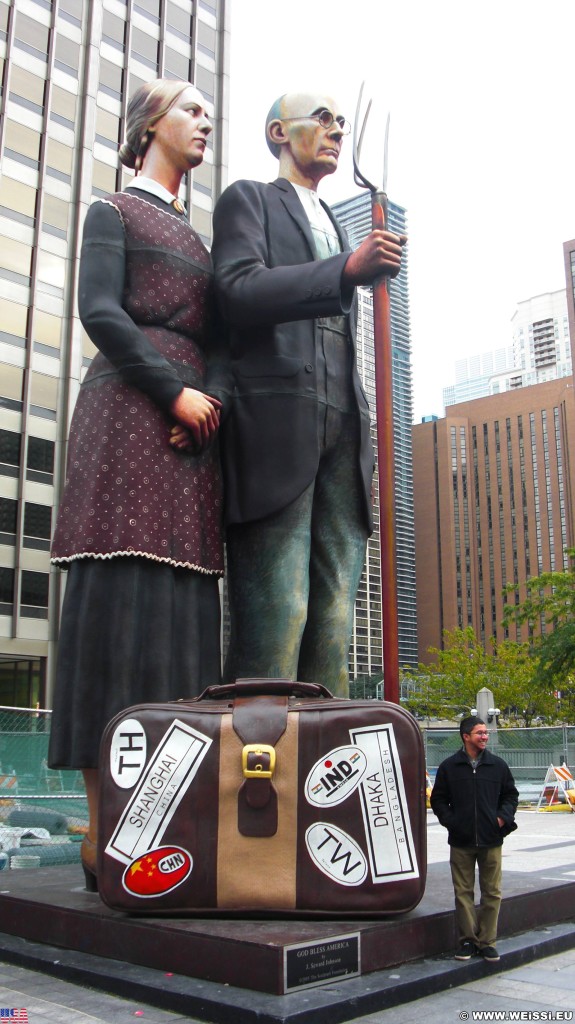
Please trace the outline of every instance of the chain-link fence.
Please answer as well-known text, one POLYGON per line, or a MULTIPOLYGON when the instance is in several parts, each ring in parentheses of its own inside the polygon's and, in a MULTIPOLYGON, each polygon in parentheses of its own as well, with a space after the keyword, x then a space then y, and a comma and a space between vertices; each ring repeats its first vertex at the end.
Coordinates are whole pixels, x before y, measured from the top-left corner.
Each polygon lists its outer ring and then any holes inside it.
POLYGON ((80 841, 87 829, 88 813, 82 776, 79 771, 56 771, 48 768, 47 761, 51 711, 0 707, 0 867, 32 867, 80 862, 80 841))
MULTIPOLYGON (((567 764, 575 776, 575 726, 544 727, 495 729, 490 732, 489 749, 507 762, 511 768, 522 799, 535 802, 542 788, 549 766, 567 764)), ((427 768, 432 776, 443 759, 460 748, 461 744, 458 727, 438 729, 424 727, 423 732, 427 768)))
MULTIPOLYGON (((87 828, 88 812, 81 772, 50 770, 47 761, 51 711, 0 707, 0 868, 64 864, 80 860, 80 842, 87 828)), ((523 801, 536 803, 550 765, 567 764, 575 775, 575 726, 491 730, 489 749, 505 759, 512 769, 523 801)), ((432 778, 440 762, 460 747, 459 729, 454 728, 422 728, 427 769, 432 778)))

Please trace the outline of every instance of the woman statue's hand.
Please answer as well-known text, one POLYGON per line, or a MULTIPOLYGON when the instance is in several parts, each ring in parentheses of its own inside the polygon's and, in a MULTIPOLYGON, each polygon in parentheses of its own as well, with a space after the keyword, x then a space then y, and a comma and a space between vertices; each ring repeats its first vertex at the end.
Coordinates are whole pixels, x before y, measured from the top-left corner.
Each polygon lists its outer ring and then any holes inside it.
POLYGON ((197 452, 203 451, 213 440, 219 428, 221 404, 220 400, 188 387, 184 387, 171 406, 171 413, 178 422, 172 429, 170 436, 170 444, 181 451, 191 447, 197 452))

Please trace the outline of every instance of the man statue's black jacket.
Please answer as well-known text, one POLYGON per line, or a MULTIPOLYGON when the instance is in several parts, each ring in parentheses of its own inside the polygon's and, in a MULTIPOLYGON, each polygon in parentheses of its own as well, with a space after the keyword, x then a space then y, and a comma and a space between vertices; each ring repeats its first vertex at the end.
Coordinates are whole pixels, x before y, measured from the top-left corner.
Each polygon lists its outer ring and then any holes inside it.
POLYGON ((224 473, 227 524, 248 522, 269 516, 290 504, 315 478, 320 456, 318 433, 317 349, 322 337, 315 318, 346 315, 353 345, 350 355, 350 376, 360 427, 358 469, 362 484, 363 500, 357 516, 372 530, 371 487, 374 462, 368 403, 358 375, 355 352, 356 309, 353 289, 342 286, 341 276, 350 251, 346 236, 328 209, 344 251, 328 259, 316 260, 312 234, 306 214, 291 182, 281 178, 270 184, 241 180, 226 188, 213 213, 214 237, 212 251, 219 304, 230 329, 230 353, 234 384, 230 411, 226 410, 223 428, 222 457, 224 473))

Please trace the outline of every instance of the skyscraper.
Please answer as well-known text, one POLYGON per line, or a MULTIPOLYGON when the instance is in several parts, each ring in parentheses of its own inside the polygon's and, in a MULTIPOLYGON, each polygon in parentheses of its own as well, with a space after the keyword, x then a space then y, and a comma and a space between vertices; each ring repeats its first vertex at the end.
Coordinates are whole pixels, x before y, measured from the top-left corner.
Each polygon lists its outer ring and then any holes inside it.
POLYGON ((456 383, 443 389, 443 399, 446 407, 457 403, 500 393, 570 375, 572 371, 572 360, 570 347, 568 314, 565 289, 539 294, 519 303, 511 321, 509 344, 505 347, 457 360, 455 365, 456 383))
MULTIPOLYGON (((413 486, 411 433, 413 416, 412 407, 411 344, 409 310, 407 251, 405 250, 400 273, 390 284, 393 379, 395 502, 399 647, 399 662, 402 667, 415 666, 418 660, 416 614, 413 486)), ((376 527, 368 545, 367 558, 358 594, 350 659, 351 676, 377 674, 382 668, 380 544, 379 539, 379 504, 376 479, 374 512, 376 527)), ((359 370, 374 418, 373 435, 376 448, 375 397, 375 366, 372 295, 370 289, 359 288, 359 312, 357 344, 359 370)), ((371 230, 371 195, 364 193, 333 205, 334 212, 347 232, 354 250, 371 230)), ((406 210, 389 201, 389 228, 399 234, 406 234, 406 210)))
POLYGON ((193 81, 203 93, 214 127, 203 164, 188 176, 184 197, 191 212, 191 223, 206 242, 211 240, 211 207, 227 176, 224 158, 227 127, 226 0, 0 0, 0 72, 2 85, 0 138, 1 182, 0 231, 0 294, 3 312, 0 336, 0 704, 24 705, 49 702, 50 654, 57 634, 61 586, 59 572, 50 572, 49 557, 52 511, 57 507, 63 480, 67 432, 80 381, 95 351, 78 322, 75 300, 83 218, 91 201, 124 186, 131 173, 120 169, 117 157, 129 97, 141 83, 163 76, 193 81))
POLYGON ((565 548, 575 546, 575 400, 572 371, 575 348, 575 240, 564 243, 566 289, 539 295, 520 303, 513 319, 513 370, 490 377, 490 396, 449 405, 444 419, 433 419, 415 426, 413 432, 418 621, 421 660, 428 661, 428 647, 442 648, 442 631, 471 626, 487 649, 491 638, 528 639, 528 626, 505 629, 502 622, 506 599, 502 589, 508 583, 519 585, 545 571, 563 571, 569 566, 565 548))
POLYGON ((563 242, 566 285, 566 296, 571 348, 571 356, 572 366, 575 365, 575 239, 563 242))
POLYGON ((565 549, 575 544, 574 470, 575 408, 572 376, 450 406, 445 418, 413 426, 418 623, 421 661, 429 661, 428 647, 442 648, 442 631, 471 626, 487 650, 491 638, 527 639, 527 627, 505 631, 502 622, 506 599, 502 590, 508 582, 517 585, 548 570, 564 571, 568 564, 565 549))

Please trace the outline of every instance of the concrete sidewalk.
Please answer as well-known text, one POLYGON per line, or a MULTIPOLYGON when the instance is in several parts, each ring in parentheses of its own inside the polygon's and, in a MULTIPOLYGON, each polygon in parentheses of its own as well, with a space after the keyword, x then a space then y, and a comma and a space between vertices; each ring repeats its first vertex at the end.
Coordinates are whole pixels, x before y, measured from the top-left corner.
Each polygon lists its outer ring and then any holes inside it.
MULTIPOLYGON (((367 992, 375 993, 371 1005, 385 1007, 362 1017, 340 1016, 325 1006, 325 1024, 341 1020, 360 1020, 367 1024, 408 1024, 424 1018, 427 1024, 447 1024, 451 1021, 481 1020, 483 1012, 498 1011, 498 1016, 484 1019, 515 1019, 509 1014, 539 1012, 537 1019, 573 1020, 575 1007, 575 924, 567 923, 537 929, 537 921, 525 921, 525 933, 498 942, 502 962, 489 966, 478 959, 462 964, 453 961, 451 949, 438 958, 415 962, 314 991, 318 993, 345 987, 351 994, 349 1005, 365 1012, 367 992)), ((187 1021, 193 1024, 198 1018, 157 1008, 134 996, 124 999, 28 969, 25 956, 18 967, 7 963, 0 965, 0 1020, 12 1008, 26 1008, 31 1024, 50 1021, 59 1024, 86 1024, 90 1021, 109 1024, 138 1020, 159 1022, 187 1021)), ((575 815, 563 813, 536 813, 531 810, 518 811, 518 830, 507 839, 504 848, 504 892, 505 896, 505 872, 524 875, 525 886, 537 891, 552 883, 572 883, 575 879, 575 815)), ((429 863, 437 865, 437 872, 449 874, 446 834, 430 812, 428 818, 429 863)), ((229 989, 217 1019, 235 1024, 234 990, 229 989)), ((266 997, 277 1010, 277 1021, 281 1021, 285 997, 266 997)), ((254 1010, 257 1017, 258 993, 254 993, 254 1010)), ((126 977, 135 969, 125 964, 126 977)), ((310 1011, 313 1003, 313 992, 309 992, 310 1011)), ((58 957, 58 950, 52 949, 51 956, 58 957)))
MULTIPOLYGON (((575 949, 508 971, 493 971, 487 976, 457 987, 352 1020, 351 1024, 418 1024, 423 1020, 427 1024, 448 1024, 463 1021, 530 1019, 515 1016, 519 1011, 540 1013, 534 1020, 575 1020, 575 949), (497 1012, 498 1016, 487 1016, 489 1012, 497 1012)), ((122 999, 55 979, 20 967, 0 964, 0 1008, 27 1008, 29 1024, 133 1024, 136 1020, 153 1024, 174 1024, 185 1021, 189 1024, 201 1024, 197 1019, 161 1010, 138 1001, 122 999)), ((229 1014, 229 1024, 234 1024, 233 1010, 229 1014)), ((326 1024, 332 1019, 327 1015, 326 1024)))

